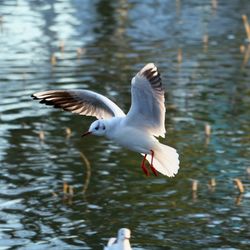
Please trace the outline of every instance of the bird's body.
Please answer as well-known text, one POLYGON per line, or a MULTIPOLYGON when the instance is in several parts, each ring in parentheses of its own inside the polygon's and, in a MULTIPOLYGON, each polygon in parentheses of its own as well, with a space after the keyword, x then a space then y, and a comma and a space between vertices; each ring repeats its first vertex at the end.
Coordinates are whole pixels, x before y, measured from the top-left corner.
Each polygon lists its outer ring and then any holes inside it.
POLYGON ((106 121, 108 125, 106 126, 110 129, 108 129, 105 135, 108 139, 110 139, 114 141, 121 146, 122 146, 136 152, 144 154, 149 154, 151 149, 153 149, 153 146, 158 142, 155 137, 148 134, 144 131, 132 126, 128 126, 126 123, 126 117, 118 117, 116 118, 110 118, 112 119, 106 121))
POLYGON ((129 239, 130 239, 130 235, 131 233, 129 229, 125 228, 120 228, 118 232, 117 238, 110 238, 108 242, 107 246, 104 247, 104 250, 132 250, 129 239))
POLYGON ((146 175, 150 175, 145 164, 145 160, 149 161, 151 170, 155 175, 159 172, 170 177, 174 176, 178 172, 179 166, 179 162, 178 155, 175 149, 161 143, 154 137, 165 136, 165 117, 164 90, 162 86, 160 75, 156 67, 153 63, 149 63, 141 69, 133 79, 131 84, 132 100, 132 105, 127 115, 114 103, 106 97, 100 94, 87 90, 56 90, 40 92, 33 94, 34 99, 40 99, 42 103, 83 115, 95 116, 99 119, 92 123, 89 129, 84 135, 91 134, 99 136, 105 136, 120 145, 136 152, 143 154, 144 156, 141 166, 146 175))

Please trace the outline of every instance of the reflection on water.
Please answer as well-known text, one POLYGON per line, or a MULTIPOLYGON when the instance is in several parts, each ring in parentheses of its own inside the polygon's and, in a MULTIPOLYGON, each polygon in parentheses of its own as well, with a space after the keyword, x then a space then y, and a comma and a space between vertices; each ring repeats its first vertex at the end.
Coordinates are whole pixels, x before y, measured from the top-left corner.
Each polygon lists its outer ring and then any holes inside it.
POLYGON ((217 249, 248 249, 250 244, 249 219, 250 178, 246 172, 250 165, 250 126, 249 57, 241 15, 250 13, 250 6, 248 1, 189 1, 148 1, 128 0, 110 1, 105 0, 87 1, 51 1, 3 0, 0 4, 0 82, 1 86, 0 99, 0 158, 1 164, 0 187, 0 249, 101 249, 109 237, 115 234, 119 227, 129 227, 132 231, 131 244, 137 249, 178 249, 182 248, 217 249), (155 177, 145 178, 139 167, 141 156, 112 144, 105 139, 95 138, 80 139, 80 135, 89 125, 93 119, 73 115, 41 106, 31 100, 30 96, 34 91, 63 88, 89 88, 106 95, 117 102, 126 111, 130 105, 130 79, 143 64, 153 61, 157 64, 163 76, 167 93, 167 139, 163 141, 177 148, 181 156, 181 170, 176 178, 155 177), (233 184, 235 178, 240 178, 245 186, 245 193, 239 196, 233 184), (210 137, 204 136, 205 123, 211 124, 212 132, 210 137), (63 182, 71 185, 71 195, 63 194, 63 182), (198 180, 198 190, 192 194, 191 185, 193 179, 198 180), (87 168, 81 156, 81 152, 88 157, 91 169, 87 168), (91 176, 87 191, 82 193, 90 170, 91 176), (216 179, 216 186, 212 188, 207 185, 212 177, 216 179), (65 131, 68 127, 72 132, 69 137, 65 131), (178 50, 182 52, 179 62, 177 58, 178 50))

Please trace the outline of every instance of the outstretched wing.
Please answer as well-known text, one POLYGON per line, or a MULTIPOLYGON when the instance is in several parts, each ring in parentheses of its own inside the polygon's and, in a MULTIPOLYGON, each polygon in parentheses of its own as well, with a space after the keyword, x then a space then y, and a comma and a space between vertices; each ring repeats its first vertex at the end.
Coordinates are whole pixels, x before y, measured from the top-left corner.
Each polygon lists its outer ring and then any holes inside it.
POLYGON ((42 100, 39 102, 47 105, 51 105, 57 108, 61 108, 64 110, 68 111, 82 115, 90 116, 94 116, 100 119, 105 119, 118 116, 125 116, 124 112, 113 102, 111 100, 104 96, 95 92, 87 90, 53 90, 49 91, 39 92, 33 94, 32 97, 35 99, 42 100))
POLYGON ((126 121, 128 125, 134 126, 147 131, 151 134, 155 136, 160 136, 165 137, 165 104, 164 91, 161 80, 159 72, 157 68, 153 63, 149 63, 140 70, 132 80, 131 84, 131 88, 132 102, 131 107, 127 115, 126 121))

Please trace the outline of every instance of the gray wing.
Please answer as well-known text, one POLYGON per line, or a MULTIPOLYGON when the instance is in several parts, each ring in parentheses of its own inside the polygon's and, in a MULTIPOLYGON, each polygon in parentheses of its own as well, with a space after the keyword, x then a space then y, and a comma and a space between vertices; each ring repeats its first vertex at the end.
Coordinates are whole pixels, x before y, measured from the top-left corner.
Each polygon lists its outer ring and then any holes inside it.
POLYGON ((94 116, 100 119, 106 119, 117 116, 125 116, 124 112, 113 102, 111 100, 104 96, 95 92, 87 90, 53 90, 49 91, 39 92, 33 94, 32 97, 35 99, 42 100, 39 102, 47 105, 51 105, 57 108, 61 108, 64 110, 68 111, 82 115, 90 116, 94 116))
POLYGON ((155 136, 160 136, 165 137, 165 104, 164 91, 161 80, 160 75, 157 68, 153 63, 149 63, 140 70, 132 80, 131 84, 131 88, 132 102, 131 107, 127 115, 126 121, 128 125, 135 126, 140 129, 145 130, 149 133, 155 136))

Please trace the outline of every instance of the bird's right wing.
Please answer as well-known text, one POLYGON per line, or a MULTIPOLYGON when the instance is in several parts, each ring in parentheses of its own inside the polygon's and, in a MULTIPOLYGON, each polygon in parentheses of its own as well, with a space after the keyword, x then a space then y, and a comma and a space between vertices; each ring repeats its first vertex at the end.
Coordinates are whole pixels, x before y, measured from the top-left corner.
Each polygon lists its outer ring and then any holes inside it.
POLYGON ((114 237, 113 237, 109 239, 107 246, 104 247, 104 250, 109 250, 116 249, 116 245, 113 244, 117 243, 117 239, 114 237))
POLYGON ((117 239, 114 237, 113 237, 109 239, 107 246, 109 247, 113 245, 117 242, 117 239))
POLYGON ((47 105, 51 105, 57 108, 61 108, 64 110, 68 111, 82 115, 90 116, 94 116, 100 119, 107 119, 113 117, 125 116, 124 112, 113 102, 105 96, 92 91, 86 90, 53 90, 49 91, 45 91, 35 93, 31 96, 35 99, 42 100, 39 102, 47 105))
POLYGON ((165 136, 165 106, 164 89, 162 85, 160 74, 157 68, 153 63, 149 63, 142 68, 136 75, 132 80, 131 85, 132 104, 126 118, 127 124, 136 127, 140 128, 141 130, 145 130, 150 134, 156 136, 165 136))

